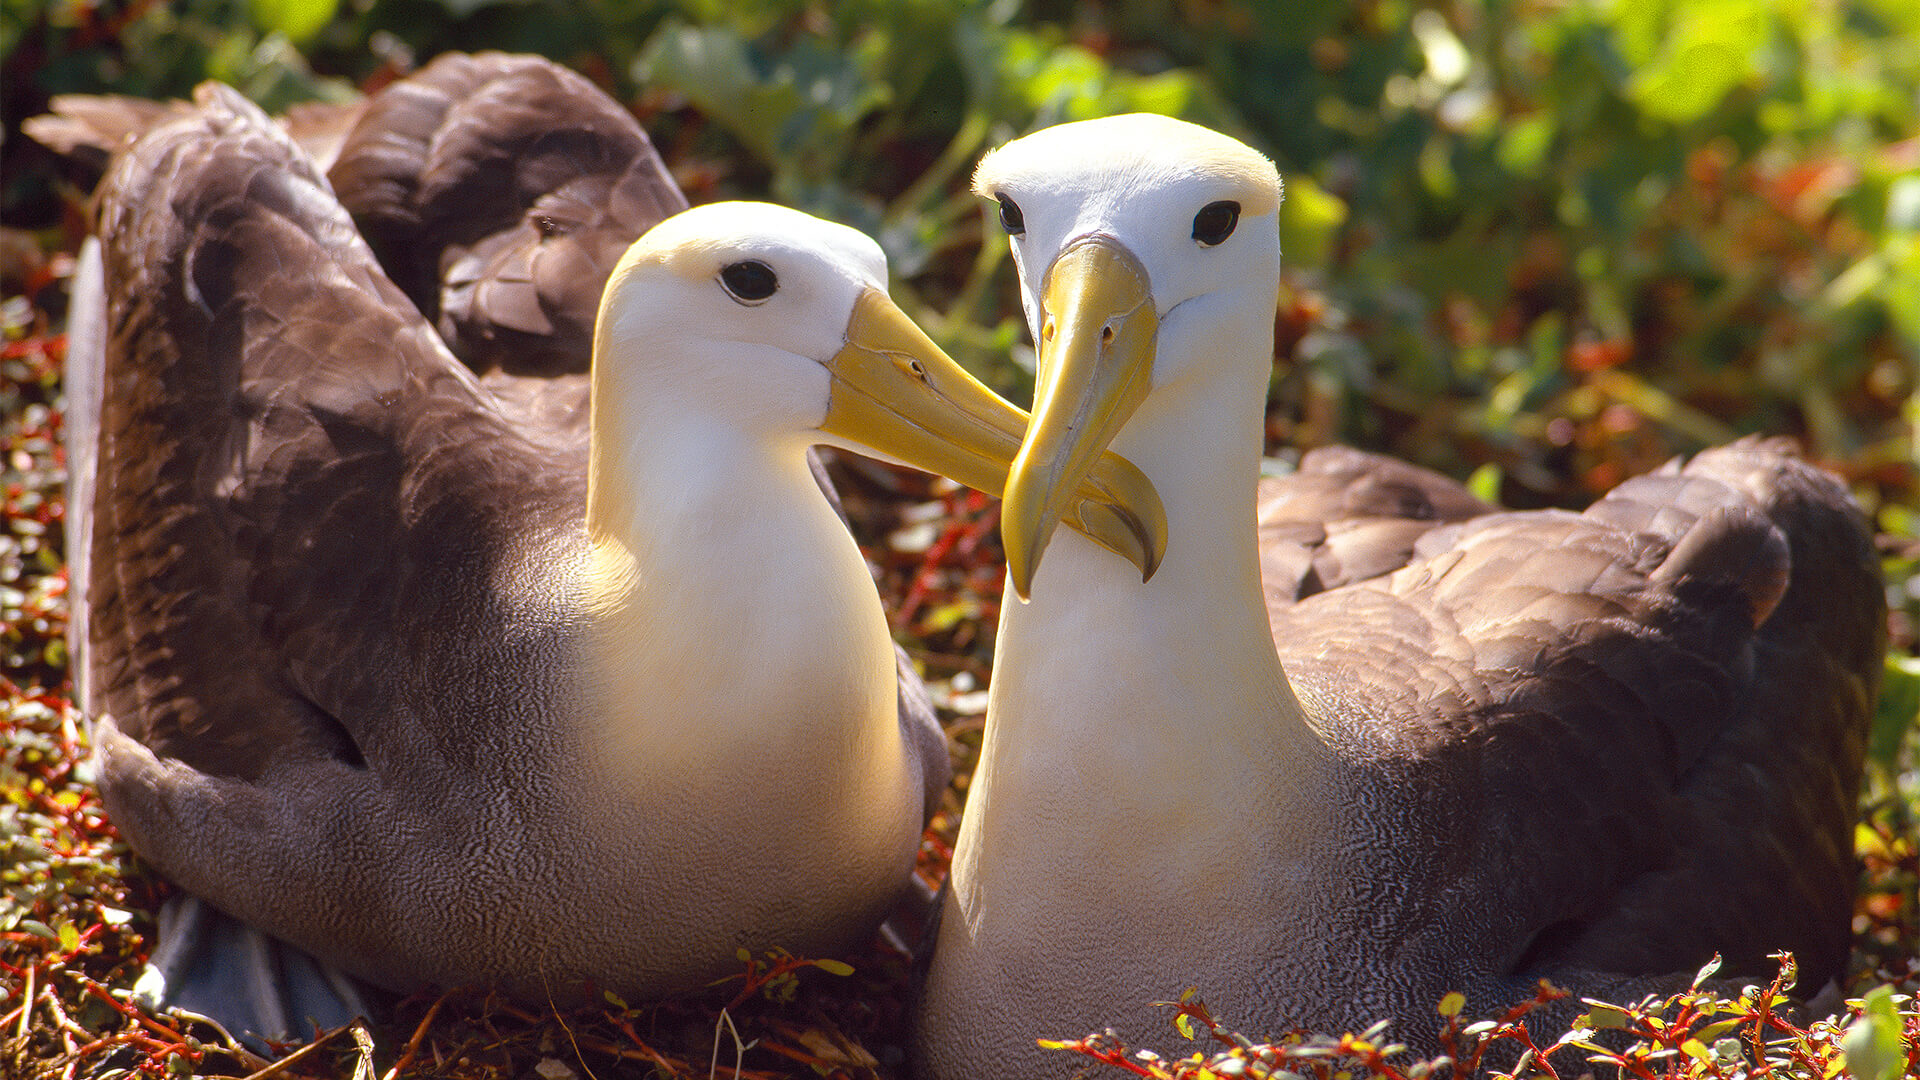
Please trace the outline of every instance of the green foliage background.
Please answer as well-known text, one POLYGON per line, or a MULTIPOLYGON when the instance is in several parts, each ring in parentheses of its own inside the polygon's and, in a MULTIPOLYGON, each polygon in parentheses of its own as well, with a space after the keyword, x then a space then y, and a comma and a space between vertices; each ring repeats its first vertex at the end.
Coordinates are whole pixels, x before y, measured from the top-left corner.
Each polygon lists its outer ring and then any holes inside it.
POLYGON ((1866 805, 1894 838, 1914 838, 1920 551, 1915 474, 1920 312, 1920 9, 1912 0, 1274 0, 852 0, 183 0, 0 0, 7 223, 54 228, 60 204, 16 125, 60 91, 182 96, 205 77, 231 82, 273 110, 305 98, 348 98, 447 48, 544 52, 601 82, 638 112, 694 199, 766 197, 863 227, 889 250, 902 303, 956 356, 1018 400, 1028 392, 1030 363, 1005 257, 964 185, 983 149, 1043 124, 1127 110, 1165 111, 1231 132, 1274 156, 1286 178, 1283 284, 1270 427, 1275 455, 1338 440, 1387 451, 1462 477, 1513 506, 1575 505, 1661 460, 1751 431, 1794 435, 1851 482, 1885 534, 1894 632, 1866 805))
MULTIPOLYGON (((1002 0, 614 0, 188 0, 184 3, 4 0, 9 124, 63 90, 183 96, 202 77, 231 81, 272 109, 307 97, 345 97, 445 48, 536 50, 584 71, 636 106, 698 199, 740 194, 773 198, 871 230, 962 357, 1017 391, 1021 374, 1000 368, 1017 338, 998 252, 982 245, 966 172, 983 148, 1045 123, 1131 109, 1169 112, 1233 132, 1274 155, 1290 182, 1284 236, 1290 264, 1275 435, 1289 444, 1358 440, 1460 472, 1494 462, 1510 501, 1575 503, 1652 461, 1745 431, 1791 432, 1856 473, 1873 502, 1906 501, 1914 452, 1907 415, 1920 322, 1920 155, 1920 9, 1905 0, 1469 0, 1452 3, 1208 0, 1018 4, 1002 0)), ((10 217, 33 195, 34 179, 15 167, 6 176, 10 217)))

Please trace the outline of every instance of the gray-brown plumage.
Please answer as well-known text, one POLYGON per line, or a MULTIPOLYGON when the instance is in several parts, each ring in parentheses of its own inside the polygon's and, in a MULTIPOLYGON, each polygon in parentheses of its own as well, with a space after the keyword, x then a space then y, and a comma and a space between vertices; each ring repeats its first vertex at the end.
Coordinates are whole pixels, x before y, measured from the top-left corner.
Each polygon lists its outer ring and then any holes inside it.
MULTIPOLYGON (((475 371, 544 375, 586 372, 599 294, 616 260, 645 229, 688 204, 635 118, 580 75, 536 56, 445 53, 421 70, 352 105, 303 104, 290 109, 280 123, 318 164, 388 275, 435 325, 449 348, 475 371)), ((51 112, 22 125, 35 140, 98 170, 142 133, 194 112, 187 101, 159 102, 114 95, 60 95, 51 112)))
POLYGON ((1258 498, 1259 545, 1263 586, 1271 603, 1281 604, 1399 569, 1411 558, 1414 542, 1440 524, 1465 520, 1494 510, 1454 480, 1396 460, 1338 445, 1309 451, 1292 474, 1261 479, 1258 498))
POLYGON ((1728 977, 1770 978, 1775 950, 1792 950, 1809 994, 1845 970, 1854 879, 1850 845, 1866 732, 1884 648, 1884 599, 1865 521, 1843 485, 1777 441, 1743 440, 1624 484, 1584 512, 1496 512, 1450 480, 1344 448, 1308 454, 1293 476, 1258 479, 1278 271, 1279 179, 1271 163, 1239 142, 1195 126, 1144 114, 1068 124, 1015 141, 982 161, 975 190, 1001 204, 1039 354, 1036 408, 1002 503, 1011 585, 1031 601, 1004 605, 985 730, 920 1013, 919 1056, 929 1076, 1071 1076, 1079 1059, 1033 1046, 1108 1028, 1155 1045, 1167 1017, 1150 1006, 1195 986, 1216 1015, 1243 1032, 1356 1031, 1389 1019, 1391 1038, 1432 1052, 1442 996, 1460 990, 1475 1014, 1529 999, 1542 976, 1575 994, 1616 999, 1683 988, 1716 952, 1728 977), (1141 467, 1165 501, 1166 554, 1152 580, 1053 525, 1057 491, 1089 448, 1111 448, 1141 467))
MULTIPOLYGON (((627 620, 619 579, 597 579, 585 521, 590 443, 583 377, 475 377, 383 270, 310 158, 254 108, 223 87, 203 87, 192 110, 137 139, 118 159, 98 195, 99 278, 75 311, 96 313, 105 336, 75 351, 77 593, 85 608, 84 697, 97 722, 102 796, 129 843, 183 887, 361 977, 392 988, 493 979, 534 1000, 577 993, 582 979, 643 994, 697 983, 732 965, 733 947, 826 950, 857 943, 906 885, 919 822, 946 782, 945 744, 916 678, 895 679, 876 597, 824 600, 824 618, 870 620, 880 665, 846 684, 884 697, 884 717, 848 721, 863 752, 848 756, 834 737, 792 747, 777 715, 738 748, 718 722, 684 745, 655 745, 671 765, 609 756, 595 739, 627 737, 619 719, 595 720, 600 606, 627 620), (792 773, 751 764, 772 752, 792 773)), ((625 209, 578 222, 582 250, 558 260, 595 284, 542 291, 548 235, 526 247, 474 237, 440 247, 450 274, 474 251, 522 250, 531 277, 479 289, 459 329, 507 325, 544 342, 550 362, 498 360, 505 337, 486 333, 468 342, 508 371, 581 369, 594 309, 611 261, 665 209, 656 160, 644 140, 616 140, 652 199, 607 196, 625 209), (488 314, 487 303, 522 286, 559 307, 547 330, 488 314)), ((542 140, 487 139, 470 116, 466 139, 502 174, 522 162, 569 207, 595 197, 596 175, 566 176, 542 140)), ((851 644, 811 629, 785 638, 773 615, 729 641, 749 671, 767 655, 836 655, 851 644)), ((757 566, 709 569, 744 590, 812 581, 821 558, 768 551, 757 566)), ((836 667, 792 686, 802 726, 837 723, 833 704, 848 697, 836 667)), ((585 83, 513 58, 475 58, 482 69, 574 88, 590 117, 611 108, 585 83)), ((340 162, 380 140, 377 111, 363 117, 340 162)), ((842 530, 823 539, 843 570, 863 566, 842 530)), ((430 219, 410 244, 440 244, 430 219)), ((545 96, 549 118, 568 107, 545 96)))
MULTIPOLYGON (((1343 559, 1379 571, 1292 602, 1269 595, 1269 615, 1287 676, 1337 750, 1405 796, 1390 805, 1406 824, 1392 858, 1448 866, 1460 896, 1502 894, 1523 901, 1482 939, 1495 968, 1519 977, 1567 971, 1656 974, 1694 969, 1718 951, 1730 973, 1766 976, 1773 951, 1792 950, 1810 990, 1845 971, 1853 884, 1851 829, 1884 629, 1877 566, 1856 508, 1840 483, 1802 461, 1786 442, 1749 439, 1625 483, 1585 512, 1483 513, 1457 525, 1437 522, 1415 501, 1416 540, 1385 534, 1378 548, 1343 559)), ((1288 499, 1290 513, 1321 518, 1340 536, 1349 502, 1306 504, 1291 489, 1314 481, 1314 454, 1298 477, 1264 485, 1263 512, 1288 499)), ((1378 474, 1402 474, 1405 464, 1374 457, 1378 474)))
POLYGON ((629 243, 652 224, 685 208, 687 202, 634 117, 577 74, 536 57, 448 54, 371 98, 328 173, 330 182, 391 278, 411 297, 461 359, 480 372, 499 368, 515 375, 584 372, 601 286, 629 243))

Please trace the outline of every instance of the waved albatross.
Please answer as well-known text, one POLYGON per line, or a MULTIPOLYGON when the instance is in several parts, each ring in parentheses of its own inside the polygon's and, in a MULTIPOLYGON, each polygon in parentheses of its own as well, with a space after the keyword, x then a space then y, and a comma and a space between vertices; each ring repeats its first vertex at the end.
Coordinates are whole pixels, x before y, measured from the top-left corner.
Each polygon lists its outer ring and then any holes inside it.
MULTIPOLYGON (((887 300, 881 250, 855 231, 759 203, 700 207, 657 224, 614 269, 595 330, 590 429, 550 399, 478 380, 386 276, 308 156, 232 90, 208 85, 190 115, 147 134, 120 156, 101 189, 93 299, 76 307, 80 529, 88 543, 86 673, 103 800, 131 846, 187 891, 355 976, 392 989, 486 981, 537 1002, 578 997, 584 983, 642 998, 701 984, 734 968, 738 948, 832 954, 864 940, 906 884, 925 811, 945 778, 945 745, 925 708, 906 708, 883 613, 863 559, 808 466, 807 447, 822 442, 866 449, 997 487, 1025 420, 964 375, 887 300)), ((1083 518, 1113 548, 1145 561, 1132 514, 1090 505, 1083 518)), ((1104 500, 1145 486, 1136 470, 1109 456, 1087 487, 1104 500)))
POLYGON ((1169 1013, 1149 1007, 1195 986, 1218 1017, 1254 1034, 1301 1026, 1338 1033, 1390 1018, 1392 1038, 1432 1050, 1436 1003, 1456 989, 1481 1011, 1530 997, 1541 975, 1578 994, 1627 994, 1684 981, 1717 951, 1731 974, 1771 974, 1770 950, 1792 949, 1811 988, 1841 971, 1847 953, 1854 802, 1883 633, 1881 586, 1863 522, 1842 485, 1771 442, 1743 441, 1627 483, 1585 512, 1494 513, 1436 476, 1350 452, 1262 489, 1258 474, 1280 260, 1275 167, 1238 141, 1165 117, 1129 116, 1065 125, 1018 139, 983 159, 974 186, 999 204, 1040 357, 1033 423, 1007 482, 1002 515, 1014 601, 1004 605, 982 753, 971 785, 919 1019, 916 1053, 929 1076, 1068 1076, 1084 1062, 1034 1044, 1113 1027, 1135 1042, 1166 1032, 1169 1013), (1165 501, 1167 549, 1152 580, 1053 525, 1086 463, 1108 447, 1140 467, 1165 501), (1349 543, 1348 516, 1376 538, 1349 543))

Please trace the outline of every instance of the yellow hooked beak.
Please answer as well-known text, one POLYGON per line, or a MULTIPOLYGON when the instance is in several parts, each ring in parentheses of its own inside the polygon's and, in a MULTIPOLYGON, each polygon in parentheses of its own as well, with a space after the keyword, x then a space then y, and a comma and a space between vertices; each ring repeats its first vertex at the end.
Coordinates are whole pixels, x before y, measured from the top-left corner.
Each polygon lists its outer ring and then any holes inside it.
MULTIPOLYGON (((826 364, 832 380, 829 409, 820 429, 916 467, 940 474, 989 494, 1000 496, 1027 427, 1027 414, 992 392, 950 358, 879 289, 869 288, 858 299, 848 325, 845 346, 826 364)), ((1120 456, 1109 452, 1092 455, 1068 494, 1057 517, 1150 574, 1159 561, 1164 536, 1163 510, 1157 493, 1144 474, 1120 456)))
MULTIPOLYGON (((1006 479, 1002 526, 1010 582, 1021 599, 1027 598, 1042 554, 1059 523, 1072 521, 1073 502, 1095 463, 1111 455, 1107 448, 1149 390, 1158 324, 1146 270, 1132 253, 1111 237, 1094 234, 1072 242, 1050 266, 1044 285, 1037 382, 1032 422, 1006 479)), ((1134 560, 1147 580, 1157 566, 1168 537, 1164 510, 1155 493, 1154 503, 1134 506, 1143 546, 1154 554, 1149 561, 1134 560)))

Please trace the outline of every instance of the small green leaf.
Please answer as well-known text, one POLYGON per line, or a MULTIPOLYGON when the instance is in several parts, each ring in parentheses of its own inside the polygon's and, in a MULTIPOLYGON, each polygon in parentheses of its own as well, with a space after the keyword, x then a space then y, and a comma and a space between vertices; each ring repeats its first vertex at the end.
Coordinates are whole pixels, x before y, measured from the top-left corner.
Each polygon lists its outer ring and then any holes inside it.
POLYGON ((1503 470, 1497 463, 1487 462, 1475 468, 1469 476, 1466 485, 1472 494, 1483 501, 1498 506, 1501 485, 1503 478, 1503 470))
POLYGON ((1742 1019, 1736 1018, 1716 1022, 1702 1028, 1695 1032, 1695 1037, 1705 1042, 1711 1042, 1719 1039, 1740 1025, 1742 1019))
POLYGON ((45 923, 32 919, 21 919, 18 924, 18 929, 50 941, 59 941, 59 935, 45 923))
POLYGON ((1691 985, 1696 988, 1717 972, 1722 965, 1722 957, 1716 953, 1711 960, 1704 965, 1697 973, 1691 985))
POLYGON ((1897 769, 1902 747, 1908 733, 1920 718, 1920 658, 1889 655, 1885 661, 1880 691, 1869 736, 1868 756, 1871 761, 1885 769, 1897 769))
POLYGON ((1496 152, 1500 164, 1509 171, 1522 176, 1534 176, 1540 173, 1552 148, 1556 127, 1553 116, 1547 112, 1532 116, 1524 116, 1512 119, 1506 125, 1499 137, 1496 152))
POLYGON ((1348 218, 1349 208, 1343 199, 1319 186, 1310 175, 1298 174, 1286 177, 1285 196, 1278 214, 1282 248, 1289 266, 1297 267, 1324 267, 1330 263, 1337 234, 1348 218))
POLYGON ((337 12, 338 0, 249 0, 249 9, 254 20, 261 28, 281 34, 297 44, 306 42, 312 38, 331 21, 337 12))
POLYGON ((1188 1040, 1197 1038, 1192 1016, 1183 1012, 1176 1015, 1174 1019, 1174 1025, 1179 1033, 1188 1040))
POLYGON ((1443 996, 1437 1006, 1438 1015, 1449 1018, 1457 1016, 1464 1007, 1466 999, 1464 995, 1457 991, 1452 991, 1443 996))
POLYGON ((852 966, 842 961, 831 959, 820 959, 812 962, 815 967, 830 974, 844 977, 853 975, 855 970, 852 966))
POLYGON ((1628 1013, 1614 1006, 1601 1003, 1591 1003, 1588 1012, 1575 1022, 1580 1026, 1601 1030, 1616 1030, 1627 1029, 1632 1026, 1632 1020, 1628 1013))

